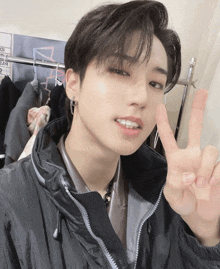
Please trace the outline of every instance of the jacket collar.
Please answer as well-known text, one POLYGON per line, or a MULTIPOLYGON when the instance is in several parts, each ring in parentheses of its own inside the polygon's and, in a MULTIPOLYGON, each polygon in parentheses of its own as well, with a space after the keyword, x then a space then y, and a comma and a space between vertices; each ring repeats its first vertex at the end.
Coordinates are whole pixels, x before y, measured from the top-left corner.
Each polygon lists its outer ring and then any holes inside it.
MULTIPOLYGON (((162 156, 146 145, 142 145, 136 152, 128 156, 121 156, 121 163, 124 174, 126 178, 131 184, 134 189, 138 194, 151 203, 155 204, 158 198, 160 192, 165 182, 167 170, 166 160, 162 156)), ((68 185, 72 185, 71 184, 61 157, 56 146, 58 143, 61 136, 67 132, 67 120, 65 116, 49 123, 39 131, 32 152, 32 160, 34 165, 38 172, 38 178, 42 184, 47 186, 47 188, 55 190, 60 189, 60 184, 59 179, 61 175, 67 180, 68 185), (58 169, 52 170, 51 165, 58 169)))

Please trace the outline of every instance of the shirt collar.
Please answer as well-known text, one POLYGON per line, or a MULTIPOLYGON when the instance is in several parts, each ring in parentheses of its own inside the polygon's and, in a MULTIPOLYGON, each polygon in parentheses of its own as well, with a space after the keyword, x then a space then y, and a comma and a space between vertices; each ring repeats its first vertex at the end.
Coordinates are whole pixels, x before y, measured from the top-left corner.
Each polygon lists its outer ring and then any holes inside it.
MULTIPOLYGON (((83 179, 79 173, 69 157, 69 156, 66 151, 64 143, 65 139, 65 135, 62 135, 57 146, 60 151, 61 154, 65 165, 70 176, 77 192, 79 193, 83 193, 88 192, 90 191, 88 187, 83 179)), ((114 193, 115 191, 119 192, 119 185, 121 173, 121 162, 119 158, 119 162, 114 177, 113 189, 112 190, 114 193)))

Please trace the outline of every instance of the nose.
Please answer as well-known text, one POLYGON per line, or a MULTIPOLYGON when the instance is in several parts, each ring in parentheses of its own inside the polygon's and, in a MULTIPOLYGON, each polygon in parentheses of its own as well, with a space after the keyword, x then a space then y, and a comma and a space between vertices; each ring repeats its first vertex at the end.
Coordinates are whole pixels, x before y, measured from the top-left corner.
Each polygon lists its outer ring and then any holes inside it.
POLYGON ((129 89, 128 98, 128 103, 127 101, 128 106, 135 106, 140 108, 143 109, 146 107, 148 99, 147 87, 146 83, 142 82, 139 82, 138 84, 134 86, 134 85, 129 89))

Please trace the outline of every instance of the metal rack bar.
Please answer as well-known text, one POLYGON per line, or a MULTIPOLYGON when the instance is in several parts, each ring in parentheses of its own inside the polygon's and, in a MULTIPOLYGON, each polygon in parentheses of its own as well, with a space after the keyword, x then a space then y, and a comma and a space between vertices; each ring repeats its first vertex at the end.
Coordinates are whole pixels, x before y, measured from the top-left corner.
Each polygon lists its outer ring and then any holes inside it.
POLYGON ((9 56, 5 54, 1 54, 0 57, 0 61, 7 62, 19 63, 24 64, 30 65, 41 66, 45 67, 54 68, 65 69, 65 65, 57 62, 51 62, 39 60, 35 60, 30 58, 26 58, 16 57, 9 56))
MULTIPOLYGON (((39 60, 34 61, 36 60, 29 58, 14 57, 2 54, 0 56, 0 61, 9 62, 25 64, 29 65, 33 65, 46 67, 53 68, 65 69, 65 65, 57 62, 51 62, 39 60)), ((177 84, 182 85, 188 85, 188 83, 189 83, 187 79, 179 79, 177 83, 177 84)))
POLYGON ((184 93, 183 94, 182 101, 179 114, 178 117, 177 124, 175 132, 175 138, 177 141, 179 132, 182 116, 183 110, 184 109, 185 103, 187 96, 189 90, 191 85, 193 85, 193 81, 192 80, 194 72, 194 68, 196 63, 196 58, 192 58, 190 62, 190 64, 186 81, 188 82, 185 85, 184 93))

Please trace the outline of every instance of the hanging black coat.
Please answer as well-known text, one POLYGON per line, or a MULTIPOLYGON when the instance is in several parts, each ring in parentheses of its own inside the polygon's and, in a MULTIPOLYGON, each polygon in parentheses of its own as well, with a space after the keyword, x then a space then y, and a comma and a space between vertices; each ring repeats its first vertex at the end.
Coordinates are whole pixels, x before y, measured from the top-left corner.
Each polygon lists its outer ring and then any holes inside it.
POLYGON ((15 161, 17 161, 20 155, 23 151, 27 142, 30 139, 31 135, 28 130, 27 121, 28 110, 33 107, 40 107, 47 99, 48 92, 46 92, 40 88, 36 88, 30 83, 28 83, 22 93, 16 105, 12 111, 11 110, 10 116, 8 120, 5 132, 5 137, 4 141, 5 149, 5 166, 15 161))
POLYGON ((6 154, 5 153, 4 141, 5 135, 5 131, 8 120, 11 112, 14 107, 15 107, 18 100, 21 94, 20 90, 13 84, 10 78, 11 77, 6 76, 1 82, 0 89, 0 155, 6 154))

